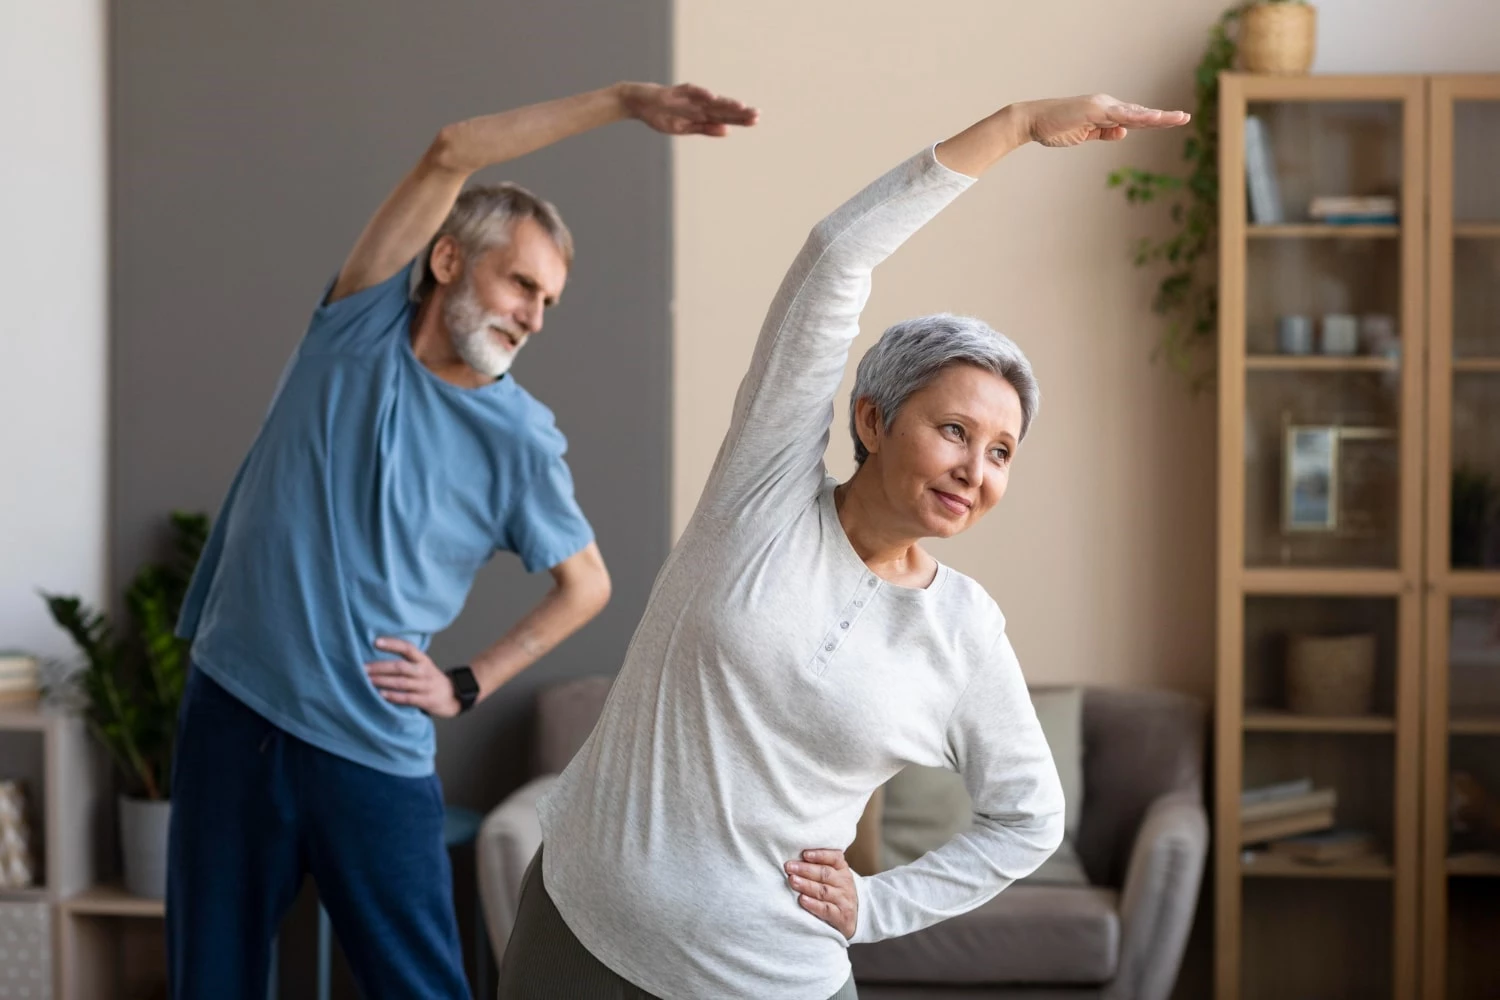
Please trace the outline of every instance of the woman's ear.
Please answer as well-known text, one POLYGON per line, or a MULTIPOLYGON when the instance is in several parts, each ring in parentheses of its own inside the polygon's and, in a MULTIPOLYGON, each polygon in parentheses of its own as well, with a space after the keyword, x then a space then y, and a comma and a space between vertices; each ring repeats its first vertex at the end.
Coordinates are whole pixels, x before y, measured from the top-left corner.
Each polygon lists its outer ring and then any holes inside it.
POLYGON ((885 427, 878 407, 870 397, 862 397, 855 402, 855 426, 860 440, 867 452, 872 455, 877 454, 884 434, 885 427))

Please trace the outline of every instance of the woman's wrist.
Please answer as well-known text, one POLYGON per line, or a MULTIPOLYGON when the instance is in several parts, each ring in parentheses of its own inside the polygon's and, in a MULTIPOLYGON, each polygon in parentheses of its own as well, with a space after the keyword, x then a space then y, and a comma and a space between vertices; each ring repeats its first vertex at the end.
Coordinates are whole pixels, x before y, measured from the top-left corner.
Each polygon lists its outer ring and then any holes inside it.
POLYGON ((1026 101, 1004 107, 937 146, 936 154, 940 163, 957 172, 977 177, 1009 153, 1031 141, 1031 121, 1026 101))

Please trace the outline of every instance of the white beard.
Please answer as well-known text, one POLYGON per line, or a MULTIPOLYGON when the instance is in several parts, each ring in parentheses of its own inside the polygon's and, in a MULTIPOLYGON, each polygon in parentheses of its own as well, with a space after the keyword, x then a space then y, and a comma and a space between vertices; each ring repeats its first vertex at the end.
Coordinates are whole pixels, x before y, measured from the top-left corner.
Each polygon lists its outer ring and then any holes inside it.
POLYGON ((485 312, 466 273, 455 290, 444 303, 443 318, 455 351, 469 367, 491 378, 499 378, 509 370, 525 339, 510 323, 497 315, 485 312), (503 340, 497 330, 502 331, 514 338, 516 345, 513 349, 503 340))

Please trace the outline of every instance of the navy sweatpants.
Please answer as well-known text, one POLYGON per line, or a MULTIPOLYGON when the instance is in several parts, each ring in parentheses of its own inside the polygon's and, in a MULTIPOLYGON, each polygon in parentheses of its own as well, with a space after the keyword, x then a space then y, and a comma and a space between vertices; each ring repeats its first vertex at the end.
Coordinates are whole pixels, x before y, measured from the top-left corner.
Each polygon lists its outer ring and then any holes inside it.
POLYGON ((408 778, 390 775, 340 758, 284 733, 194 668, 190 674, 180 714, 173 781, 166 924, 171 995, 176 1000, 265 1000, 271 941, 306 876, 311 875, 364 997, 468 999, 452 897, 450 866, 443 841, 443 801, 438 777, 408 778))

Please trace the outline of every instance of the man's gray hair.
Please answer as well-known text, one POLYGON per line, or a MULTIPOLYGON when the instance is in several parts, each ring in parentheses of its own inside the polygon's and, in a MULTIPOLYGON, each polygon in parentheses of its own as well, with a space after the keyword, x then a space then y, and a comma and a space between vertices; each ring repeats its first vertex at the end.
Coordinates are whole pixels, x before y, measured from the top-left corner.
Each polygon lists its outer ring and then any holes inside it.
POLYGON ((949 314, 933 314, 892 325, 860 360, 850 401, 850 427, 857 462, 863 464, 869 453, 858 435, 856 403, 866 397, 874 403, 887 430, 908 398, 931 382, 944 369, 955 364, 970 364, 1006 380, 1017 392, 1023 409, 1020 436, 1023 440, 1040 406, 1040 388, 1027 358, 1014 342, 977 319, 949 314))
POLYGON ((525 218, 535 219, 557 246, 570 268, 573 261, 574 247, 572 236, 554 205, 512 182, 471 187, 461 194, 437 233, 424 249, 416 267, 412 271, 409 294, 412 301, 421 301, 437 283, 430 264, 432 248, 445 235, 453 237, 459 245, 466 263, 471 263, 484 253, 509 241, 516 223, 525 218))

